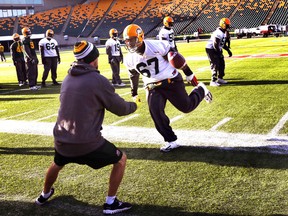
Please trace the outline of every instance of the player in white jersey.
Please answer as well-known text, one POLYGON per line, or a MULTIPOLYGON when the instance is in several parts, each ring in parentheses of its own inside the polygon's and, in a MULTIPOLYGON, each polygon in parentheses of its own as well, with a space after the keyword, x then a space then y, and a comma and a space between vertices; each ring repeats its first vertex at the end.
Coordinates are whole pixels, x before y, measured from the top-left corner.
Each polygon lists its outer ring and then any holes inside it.
POLYGON ((54 85, 58 85, 60 84, 56 81, 57 77, 57 67, 59 62, 59 65, 61 61, 59 52, 58 43, 53 37, 54 37, 54 31, 50 29, 49 28, 46 32, 46 37, 40 40, 39 43, 39 48, 43 66, 44 64, 44 71, 42 77, 42 87, 46 87, 46 80, 48 76, 50 69, 51 71, 51 78, 53 82, 54 85))
POLYGON ((115 86, 121 86, 119 87, 125 86, 120 77, 120 62, 123 63, 123 55, 121 49, 120 43, 118 39, 118 32, 115 28, 111 28, 109 32, 110 37, 106 42, 105 44, 106 48, 106 53, 108 56, 108 61, 112 70, 112 85, 115 86))
MULTIPOLYGON (((185 113, 188 113, 194 110, 200 103, 206 95, 210 93, 203 83, 198 84, 189 95, 187 94, 183 80, 182 75, 171 65, 167 59, 167 55, 171 48, 167 41, 153 40, 144 40, 144 34, 141 28, 137 25, 131 24, 124 29, 123 36, 127 48, 129 52, 125 58, 125 64, 131 75, 130 77, 132 96, 137 94, 138 80, 133 78, 138 74, 142 75, 144 84, 147 90, 147 98, 150 114, 157 130, 163 137, 166 144, 159 149, 162 151, 167 152, 178 147, 177 138, 170 125, 170 121, 164 110, 167 100, 171 102, 171 104, 179 110, 185 113)), ((186 74, 188 80, 192 81, 194 74, 186 74)))
POLYGON ((172 48, 176 48, 174 49, 177 50, 177 47, 175 42, 174 37, 175 34, 173 29, 174 23, 174 21, 172 17, 168 16, 163 19, 163 26, 160 31, 159 34, 159 40, 167 40, 172 48))
POLYGON ((220 21, 219 26, 212 34, 206 45, 206 51, 209 61, 211 69, 212 76, 210 84, 210 86, 221 86, 219 85, 224 84, 228 83, 223 78, 225 75, 225 63, 223 53, 223 48, 227 50, 229 54, 229 56, 232 56, 232 53, 229 48, 225 45, 226 43, 228 29, 230 26, 230 20, 227 18, 222 18, 220 21))

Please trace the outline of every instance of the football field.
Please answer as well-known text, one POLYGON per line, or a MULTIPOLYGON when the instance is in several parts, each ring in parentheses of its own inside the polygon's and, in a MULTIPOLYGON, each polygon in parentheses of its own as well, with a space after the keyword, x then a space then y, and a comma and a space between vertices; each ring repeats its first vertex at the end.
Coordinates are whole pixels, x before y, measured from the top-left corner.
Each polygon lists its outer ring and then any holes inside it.
MULTIPOLYGON (((132 203, 134 207, 124 215, 182 215, 284 215, 288 215, 288 102, 288 37, 272 38, 233 39, 231 44, 233 55, 230 59, 225 52, 227 85, 219 87, 208 87, 213 95, 214 100, 210 105, 203 101, 196 110, 188 114, 181 113, 167 102, 166 112, 177 135, 181 148, 169 153, 162 154, 158 149, 164 142, 154 127, 145 99, 145 89, 139 89, 139 94, 142 101, 141 107, 134 113, 120 118, 106 111, 103 127, 103 136, 127 153, 128 159, 126 172, 118 194, 119 199, 132 203)), ((17 85, 15 69, 10 56, 6 53, 7 62, 0 63, 0 150, 1 157, 0 182, 0 215, 101 215, 106 194, 111 166, 94 171, 88 167, 70 164, 61 172, 55 186, 55 194, 47 205, 39 207, 33 203, 41 191, 46 170, 53 159, 53 141, 52 130, 56 119, 59 106, 59 95, 60 87, 51 85, 51 78, 48 76, 48 87, 35 92, 17 85)), ((205 50, 206 41, 195 41, 188 43, 179 41, 177 47, 195 73, 199 81, 209 85, 211 74, 205 50)), ((58 81, 62 81, 66 75, 70 64, 74 61, 72 50, 61 50, 61 63, 58 67, 58 81)), ((121 76, 127 87, 116 88, 116 92, 124 98, 131 101, 129 79, 125 67, 121 64, 121 76)), ((110 80, 112 75, 104 48, 100 48, 99 71, 110 80)), ((38 83, 40 83, 44 65, 39 65, 38 83)), ((192 90, 192 86, 186 84, 187 93, 192 90)), ((124 57, 127 51, 123 47, 124 57)))

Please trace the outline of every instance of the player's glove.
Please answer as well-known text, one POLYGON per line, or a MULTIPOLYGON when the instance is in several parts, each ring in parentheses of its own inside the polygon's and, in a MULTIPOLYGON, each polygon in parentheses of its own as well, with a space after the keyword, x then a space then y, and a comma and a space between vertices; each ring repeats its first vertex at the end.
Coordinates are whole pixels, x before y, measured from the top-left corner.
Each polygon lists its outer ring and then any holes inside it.
POLYGON ((202 87, 202 88, 204 91, 204 99, 207 103, 211 103, 213 99, 212 94, 207 88, 204 83, 200 82, 198 85, 198 87, 202 87))
POLYGON ((61 62, 61 59, 59 57, 58 59, 58 64, 62 63, 61 62))
POLYGON ((31 62, 31 64, 36 64, 36 63, 35 59, 32 59, 31 62))
POLYGON ((13 61, 14 65, 17 65, 17 61, 13 61))
POLYGON ((186 78, 187 82, 192 84, 193 86, 197 86, 198 85, 198 81, 195 75, 194 74, 190 74, 192 75, 186 76, 186 78))
POLYGON ((141 104, 141 100, 139 96, 137 95, 136 95, 132 97, 134 103, 135 102, 137 106, 137 108, 139 108, 141 104))

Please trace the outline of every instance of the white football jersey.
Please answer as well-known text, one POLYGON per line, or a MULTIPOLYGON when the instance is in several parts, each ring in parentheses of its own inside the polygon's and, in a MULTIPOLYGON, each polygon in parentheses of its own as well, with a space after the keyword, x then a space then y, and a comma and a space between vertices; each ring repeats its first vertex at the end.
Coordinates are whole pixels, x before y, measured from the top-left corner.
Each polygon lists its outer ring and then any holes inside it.
POLYGON ((128 53, 125 59, 125 64, 128 70, 135 69, 138 73, 142 74, 144 84, 161 81, 169 78, 173 78, 177 76, 179 72, 172 66, 170 64, 163 56, 166 56, 170 49, 170 45, 167 41, 151 40, 144 40, 145 46, 145 50, 143 56, 136 53, 128 53))
POLYGON ((216 29, 212 34, 210 38, 207 43, 206 48, 210 49, 214 49, 213 46, 215 39, 215 38, 219 38, 220 40, 219 48, 221 51, 224 45, 226 40, 226 36, 225 32, 221 31, 219 26, 219 28, 216 29))
POLYGON ((44 38, 39 41, 39 46, 43 46, 44 48, 44 57, 56 57, 58 56, 56 50, 56 46, 58 46, 58 42, 55 39, 51 38, 51 40, 46 39, 48 38, 44 38))
POLYGON ((161 29, 159 33, 159 40, 165 40, 163 39, 164 37, 166 41, 167 40, 172 48, 175 48, 174 34, 174 30, 172 28, 169 30, 164 27, 162 28, 161 29))
POLYGON ((112 56, 120 56, 120 50, 121 48, 119 40, 115 40, 111 38, 109 38, 106 42, 105 44, 106 48, 109 47, 111 47, 111 52, 112 56))

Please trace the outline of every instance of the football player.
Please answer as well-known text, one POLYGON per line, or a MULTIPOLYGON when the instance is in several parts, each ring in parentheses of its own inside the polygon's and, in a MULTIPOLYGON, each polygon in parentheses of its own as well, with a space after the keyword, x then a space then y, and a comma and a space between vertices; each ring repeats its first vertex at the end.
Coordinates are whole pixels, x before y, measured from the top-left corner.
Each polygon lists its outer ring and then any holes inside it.
MULTIPOLYGON (((169 42, 170 46, 173 50, 178 51, 174 38, 174 32, 173 28, 174 24, 174 20, 169 16, 168 16, 163 19, 163 25, 164 25, 162 29, 160 30, 159 35, 159 40, 165 40, 169 42)), ((193 73, 187 63, 183 68, 181 68, 185 74, 193 74, 193 73)), ((193 86, 197 86, 198 84, 197 80, 195 79, 194 78, 195 82, 191 82, 193 86)))
POLYGON ((13 42, 10 47, 10 51, 12 60, 14 65, 15 65, 18 82, 19 86, 23 86, 23 85, 27 84, 27 72, 26 72, 24 56, 23 51, 22 44, 20 40, 20 35, 17 33, 12 34, 13 42))
POLYGON ((114 86, 118 86, 122 87, 125 86, 120 77, 120 62, 123 63, 123 56, 120 43, 118 39, 118 32, 115 28, 111 28, 109 32, 110 37, 106 42, 105 44, 106 48, 106 53, 108 56, 108 61, 112 70, 112 85, 114 86))
POLYGON ((42 77, 42 82, 41 86, 46 88, 46 80, 48 76, 50 69, 51 71, 51 78, 53 82, 54 85, 61 85, 56 81, 57 77, 57 67, 59 62, 59 65, 61 61, 59 52, 58 43, 53 37, 54 37, 54 31, 50 29, 49 28, 46 32, 46 37, 40 40, 39 43, 39 48, 41 56, 43 67, 44 65, 44 71, 42 77))
POLYGON ((167 40, 169 42, 170 46, 176 50, 177 50, 177 47, 174 38, 174 29, 173 31, 174 22, 173 18, 169 16, 168 16, 163 19, 163 26, 160 31, 159 34, 159 40, 167 40))
POLYGON ((37 86, 38 70, 38 60, 35 48, 35 45, 33 41, 30 37, 31 37, 31 32, 29 28, 28 27, 24 27, 23 29, 22 27, 22 33, 24 37, 22 41, 23 46, 23 50, 25 58, 26 66, 28 77, 29 84, 30 90, 37 90, 41 88, 40 86, 37 86))
POLYGON ((5 54, 4 53, 4 47, 0 42, 0 55, 2 63, 4 60, 6 62, 5 54))
MULTIPOLYGON (((205 96, 209 96, 212 101, 212 95, 202 82, 197 85, 188 96, 182 76, 169 62, 167 55, 171 50, 171 46, 167 41, 153 40, 144 40, 144 32, 138 25, 132 24, 124 28, 123 37, 127 48, 129 52, 125 58, 125 64, 132 76, 138 73, 142 75, 143 81, 147 91, 147 98, 150 114, 157 130, 163 137, 166 144, 160 148, 161 151, 168 152, 180 146, 177 141, 177 137, 171 128, 169 118, 165 113, 165 108, 167 100, 171 102, 171 104, 179 110, 185 113, 188 113, 192 111, 198 106, 205 96)), ((132 94, 137 92, 138 83, 132 83, 139 80, 130 78, 132 94)), ((185 74, 191 82, 195 74, 185 74)))
MULTIPOLYGON (((212 76, 210 84, 210 86, 220 86, 221 84, 225 84, 228 82, 223 79, 225 75, 225 63, 223 53, 223 46, 224 48, 224 45, 226 50, 225 42, 226 44, 228 30, 230 27, 230 20, 227 18, 222 18, 219 23, 219 27, 213 32, 210 38, 207 43, 206 47, 206 51, 209 61, 211 69, 212 76)), ((229 56, 232 56, 232 53, 229 48, 227 48, 228 50, 229 56)))

